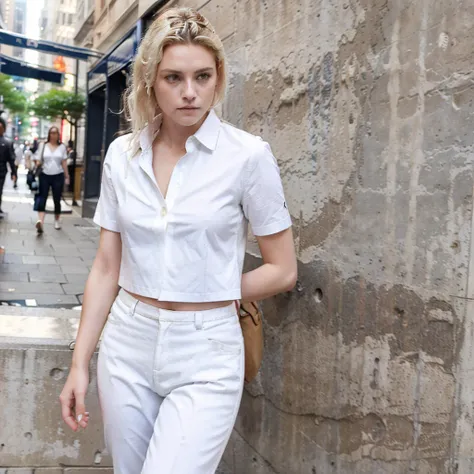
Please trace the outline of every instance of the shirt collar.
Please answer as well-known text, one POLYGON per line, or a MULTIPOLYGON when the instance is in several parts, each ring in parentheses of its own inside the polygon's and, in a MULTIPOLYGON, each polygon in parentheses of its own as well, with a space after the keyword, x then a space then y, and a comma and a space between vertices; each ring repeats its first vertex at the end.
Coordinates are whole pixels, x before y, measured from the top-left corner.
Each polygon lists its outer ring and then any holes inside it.
MULTIPOLYGON (((221 121, 213 109, 211 109, 208 115, 203 123, 196 133, 193 136, 203 145, 211 151, 215 150, 217 143, 221 121)), ((141 149, 145 150, 151 147, 155 136, 158 132, 161 125, 161 114, 156 116, 151 125, 146 125, 141 132, 139 136, 139 140, 141 149)))

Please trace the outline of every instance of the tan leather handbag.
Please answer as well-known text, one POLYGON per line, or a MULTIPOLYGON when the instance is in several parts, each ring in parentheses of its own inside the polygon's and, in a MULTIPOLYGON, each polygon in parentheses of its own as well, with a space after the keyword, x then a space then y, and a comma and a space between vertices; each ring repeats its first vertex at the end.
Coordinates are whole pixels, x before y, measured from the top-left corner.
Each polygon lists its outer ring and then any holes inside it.
POLYGON ((263 339, 262 316, 257 303, 253 301, 249 302, 242 301, 240 305, 236 302, 237 309, 244 340, 245 354, 245 382, 249 383, 255 378, 258 373, 262 360, 264 343, 263 339))

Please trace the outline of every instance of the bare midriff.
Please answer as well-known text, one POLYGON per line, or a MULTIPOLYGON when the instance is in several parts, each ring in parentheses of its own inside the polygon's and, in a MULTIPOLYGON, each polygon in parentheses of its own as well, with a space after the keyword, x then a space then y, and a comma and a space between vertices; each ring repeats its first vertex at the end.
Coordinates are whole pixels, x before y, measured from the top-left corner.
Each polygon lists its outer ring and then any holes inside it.
POLYGON ((126 291, 135 298, 140 301, 158 308, 174 311, 200 311, 224 307, 229 305, 233 302, 231 301, 206 302, 198 303, 178 302, 160 301, 153 298, 147 297, 130 292, 126 290, 126 291))

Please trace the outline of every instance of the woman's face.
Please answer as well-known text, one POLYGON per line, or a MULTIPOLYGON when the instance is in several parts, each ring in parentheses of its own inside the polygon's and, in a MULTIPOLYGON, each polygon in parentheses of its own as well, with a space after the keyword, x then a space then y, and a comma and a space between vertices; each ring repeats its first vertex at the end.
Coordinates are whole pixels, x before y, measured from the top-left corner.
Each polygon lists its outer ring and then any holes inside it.
POLYGON ((54 128, 53 127, 50 131, 50 139, 49 141, 53 143, 57 143, 59 140, 59 133, 58 129, 54 128))
POLYGON ((218 81, 216 66, 216 59, 213 53, 205 47, 193 44, 174 44, 165 48, 162 60, 158 67, 157 76, 154 85, 155 98, 163 115, 181 126, 192 126, 199 122, 209 110, 213 102, 218 81))

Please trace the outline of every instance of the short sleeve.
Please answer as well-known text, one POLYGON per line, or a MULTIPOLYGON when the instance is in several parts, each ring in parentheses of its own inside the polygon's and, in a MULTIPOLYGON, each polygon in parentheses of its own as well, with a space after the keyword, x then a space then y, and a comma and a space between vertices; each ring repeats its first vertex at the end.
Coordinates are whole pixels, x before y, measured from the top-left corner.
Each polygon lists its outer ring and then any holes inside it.
POLYGON ((291 227, 292 223, 285 198, 278 165, 268 143, 263 141, 257 144, 258 149, 252 153, 249 159, 243 181, 243 190, 242 205, 244 214, 251 226, 254 235, 259 236, 274 234, 291 227))
POLYGON ((62 160, 66 160, 67 158, 67 150, 66 145, 65 147, 63 143, 62 148, 62 160))
POLYGON ((111 163, 113 160, 114 146, 113 142, 109 147, 104 162, 101 181, 100 196, 94 216, 93 221, 102 228, 115 232, 120 232, 117 222, 117 216, 118 202, 112 179, 112 170, 111 163))

